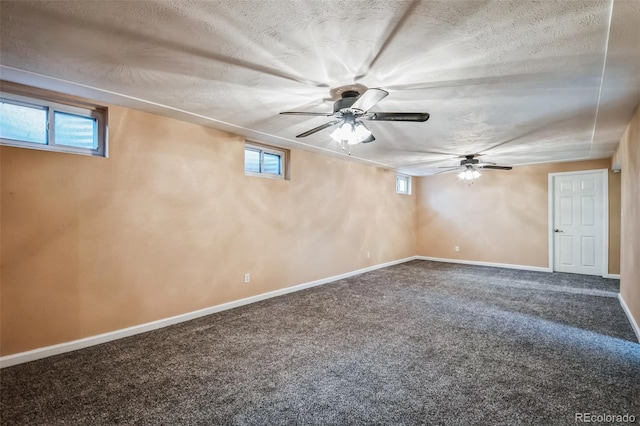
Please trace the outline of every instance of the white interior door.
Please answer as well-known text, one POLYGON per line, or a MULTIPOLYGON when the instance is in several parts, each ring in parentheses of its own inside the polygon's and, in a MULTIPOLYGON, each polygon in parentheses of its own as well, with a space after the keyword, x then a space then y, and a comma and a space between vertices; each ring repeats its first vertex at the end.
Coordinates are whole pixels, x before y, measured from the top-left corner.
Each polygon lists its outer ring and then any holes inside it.
POLYGON ((604 197, 603 193, 604 175, 601 171, 591 172, 566 173, 555 175, 553 187, 554 193, 553 213, 554 267, 555 271, 593 275, 604 275, 603 267, 604 233, 604 197))

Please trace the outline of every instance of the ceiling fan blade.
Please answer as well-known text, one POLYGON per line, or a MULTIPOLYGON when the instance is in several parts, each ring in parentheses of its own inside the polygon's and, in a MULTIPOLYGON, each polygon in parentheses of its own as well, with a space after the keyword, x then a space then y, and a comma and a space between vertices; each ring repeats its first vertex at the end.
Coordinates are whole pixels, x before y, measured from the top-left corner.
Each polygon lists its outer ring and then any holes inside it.
POLYGON ((367 111, 383 99, 389 94, 387 91, 380 89, 375 88, 366 90, 362 95, 360 95, 351 107, 353 109, 358 109, 363 111, 367 111))
POLYGON ((372 133, 368 138, 362 141, 361 143, 369 143, 375 141, 375 138, 372 133))
POLYGON ((450 169, 458 168, 461 166, 440 166, 437 168, 450 169))
POLYGON ((393 121, 416 122, 424 122, 428 120, 431 114, 427 113, 401 113, 377 112, 364 117, 369 120, 378 121, 393 121))
POLYGON ((480 168, 485 169, 506 170, 512 170, 512 167, 510 166, 503 166, 487 165, 483 165, 485 166, 480 166, 480 168))
POLYGON ((341 120, 336 120, 329 122, 309 130, 296 136, 298 138, 300 138, 308 136, 317 132, 338 124, 341 120))
POLYGON ((312 116, 332 116, 333 114, 334 113, 330 113, 312 112, 280 112, 280 115, 293 115, 312 116))

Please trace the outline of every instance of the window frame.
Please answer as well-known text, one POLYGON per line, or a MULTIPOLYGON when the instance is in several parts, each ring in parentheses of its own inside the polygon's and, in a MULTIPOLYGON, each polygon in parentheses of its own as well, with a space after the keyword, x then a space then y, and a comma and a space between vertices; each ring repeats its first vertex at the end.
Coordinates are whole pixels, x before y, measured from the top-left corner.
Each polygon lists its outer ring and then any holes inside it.
POLYGON ((402 195, 411 195, 412 186, 411 184, 411 180, 412 182, 411 176, 402 174, 397 174, 396 177, 396 193, 402 195), (407 187, 406 191, 401 191, 400 192, 398 183, 402 180, 406 182, 407 187))
POLYGON ((27 96, 10 92, 3 89, 0 93, 0 98, 2 102, 29 108, 42 109, 47 111, 46 144, 21 140, 0 138, 0 145, 13 147, 17 147, 47 151, 70 153, 84 155, 104 157, 108 157, 107 142, 107 109, 98 106, 73 104, 62 99, 45 99, 32 95, 27 96), (55 126, 55 112, 95 119, 97 131, 97 148, 85 148, 56 143, 55 126))
POLYGON ((245 175, 250 176, 264 177, 268 178, 285 180, 288 179, 288 175, 287 171, 289 155, 287 150, 261 144, 251 141, 245 141, 244 151, 246 160, 246 150, 256 151, 259 152, 260 162, 259 161, 260 170, 259 172, 247 171, 245 166, 245 175), (264 153, 280 156, 280 174, 264 172, 264 153))

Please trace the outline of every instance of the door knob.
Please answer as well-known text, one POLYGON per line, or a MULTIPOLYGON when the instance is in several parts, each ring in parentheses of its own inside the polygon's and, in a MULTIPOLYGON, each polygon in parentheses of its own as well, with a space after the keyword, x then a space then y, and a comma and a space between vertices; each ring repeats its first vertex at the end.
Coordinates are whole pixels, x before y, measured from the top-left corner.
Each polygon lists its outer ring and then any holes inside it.
POLYGON ((554 228, 554 232, 557 233, 562 233, 565 231, 562 231, 556 228, 555 230, 554 228))

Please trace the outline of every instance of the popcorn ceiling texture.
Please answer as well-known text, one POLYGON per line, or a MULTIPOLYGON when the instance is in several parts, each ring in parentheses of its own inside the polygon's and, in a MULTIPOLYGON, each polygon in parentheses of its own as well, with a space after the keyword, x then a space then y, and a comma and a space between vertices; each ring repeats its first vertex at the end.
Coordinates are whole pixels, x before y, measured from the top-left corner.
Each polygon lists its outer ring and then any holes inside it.
MULTIPOLYGON (((377 143, 354 147, 352 156, 418 175, 432 174, 438 166, 455 164, 455 155, 488 150, 485 160, 514 165, 541 162, 611 157, 637 103, 640 90, 640 7, 637 1, 616 0, 609 34, 610 1, 366 1, 233 1, 185 2, 180 1, 128 2, 4 1, 0 4, 3 78, 73 92, 82 89, 15 70, 20 69, 133 97, 198 115, 185 118, 283 146, 340 152, 324 130, 299 142, 294 135, 323 123, 323 117, 284 117, 277 113, 288 110, 330 111, 329 89, 352 83, 387 89, 391 94, 374 108, 380 111, 428 111, 433 117, 426 123, 370 123, 377 143)), ((175 116, 177 111, 121 98, 123 104, 175 116)), ((95 89, 89 94, 98 101, 108 95, 95 89)))

